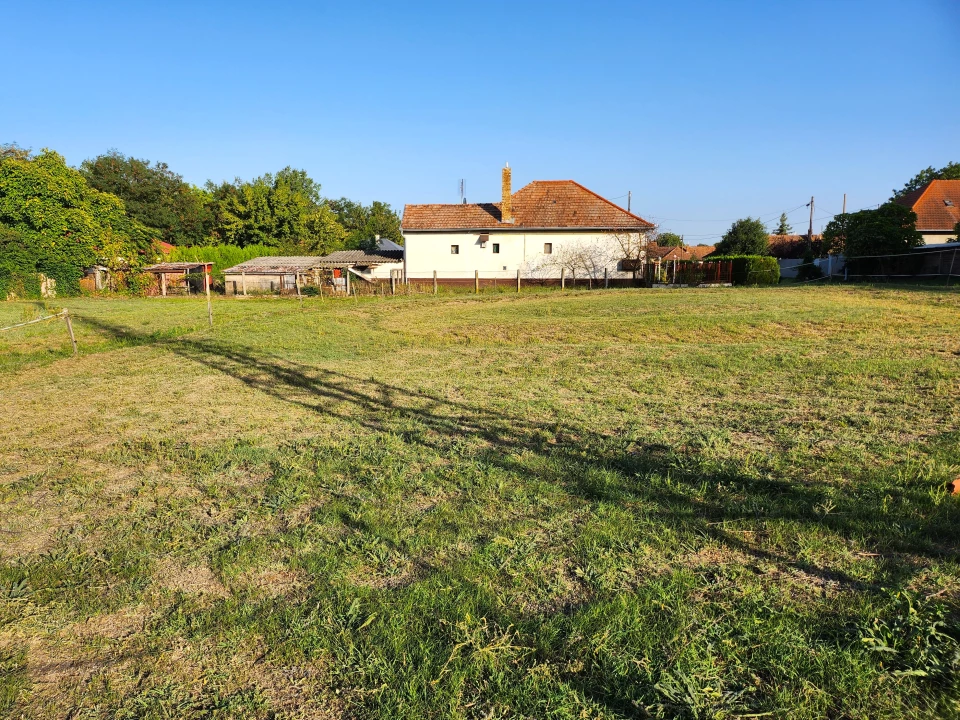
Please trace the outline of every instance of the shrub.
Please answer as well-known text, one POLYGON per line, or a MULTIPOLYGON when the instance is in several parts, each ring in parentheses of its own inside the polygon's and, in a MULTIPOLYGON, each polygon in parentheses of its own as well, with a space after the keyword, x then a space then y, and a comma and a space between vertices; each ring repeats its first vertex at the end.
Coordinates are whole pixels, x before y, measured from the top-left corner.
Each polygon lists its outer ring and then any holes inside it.
POLYGON ((803 255, 802 262, 797 271, 797 280, 800 281, 812 280, 822 278, 824 274, 820 267, 814 264, 815 259, 812 251, 808 251, 803 255))
POLYGON ((738 285, 777 285, 781 276, 778 259, 769 256, 749 255, 737 255, 715 256, 711 255, 709 261, 733 261, 733 284, 738 285))

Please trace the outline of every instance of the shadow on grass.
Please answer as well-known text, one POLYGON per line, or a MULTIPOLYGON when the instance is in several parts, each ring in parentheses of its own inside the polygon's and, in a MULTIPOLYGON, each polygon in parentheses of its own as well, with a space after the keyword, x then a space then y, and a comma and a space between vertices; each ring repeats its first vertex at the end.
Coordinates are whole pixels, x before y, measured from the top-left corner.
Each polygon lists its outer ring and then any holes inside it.
MULTIPOLYGON (((743 473, 735 460, 708 459, 696 448, 635 443, 613 432, 602 434, 587 431, 560 418, 546 419, 486 408, 368 378, 356 377, 242 349, 219 340, 182 338, 155 341, 178 356, 216 370, 280 401, 377 432, 393 432, 409 444, 445 454, 457 440, 481 440, 486 447, 475 457, 509 472, 541 475, 541 480, 561 482, 566 491, 589 502, 644 502, 654 504, 665 521, 675 516, 675 523, 756 559, 791 566, 824 581, 863 589, 863 583, 834 568, 823 567, 743 539, 723 526, 743 521, 758 523, 777 521, 816 526, 859 544, 887 559, 882 586, 898 587, 916 572, 911 556, 954 560, 960 558, 960 518, 949 506, 936 513, 928 489, 890 487, 882 471, 868 469, 851 483, 842 503, 825 510, 829 499, 825 483, 764 477, 761 472, 743 473), (926 500, 932 517, 891 517, 885 508, 897 492, 911 494, 914 504, 926 500), (549 471, 532 469, 530 463, 517 459, 522 452, 554 461, 549 471), (613 471, 614 482, 592 480, 593 470, 613 471), (669 477, 670 483, 649 481, 669 477)), ((110 334, 127 338, 136 332, 86 316, 83 320, 110 334)))
MULTIPOLYGON (((637 443, 617 431, 593 432, 562 417, 545 418, 481 406, 364 377, 357 377, 239 348, 223 340, 184 337, 156 342, 175 355, 223 374, 270 398, 344 423, 394 435, 416 451, 445 456, 465 440, 474 448, 469 457, 511 474, 553 484, 595 509, 604 504, 645 507, 658 523, 764 563, 805 574, 816 584, 880 596, 882 589, 908 586, 924 560, 957 560, 960 525, 956 503, 937 503, 924 483, 896 484, 895 469, 865 469, 861 477, 848 479, 850 491, 838 499, 834 486, 795 478, 776 478, 769 467, 745 471, 735 459, 713 456, 700 447, 637 443), (765 533, 781 524, 798 537, 805 530, 837 536, 850 545, 884 558, 870 582, 829 565, 812 562, 786 550, 783 542, 765 542, 765 533), (900 496, 909 510, 892 517, 886 508, 900 496)), ((425 647, 427 635, 445 652, 457 652, 457 640, 445 637, 450 631, 418 617, 409 621, 423 635, 397 650, 403 660, 375 653, 374 642, 361 639, 364 618, 358 615, 342 633, 344 647, 324 641, 338 658, 349 658, 360 647, 385 668, 356 683, 373 688, 402 673, 412 647, 425 647)), ((537 621, 554 622, 555 631, 575 639, 591 622, 603 624, 577 603, 525 621, 497 608, 493 592, 462 576, 460 586, 489 617, 501 618, 500 630, 515 622, 534 636, 537 621)), ((650 679, 640 688, 629 672, 617 680, 608 680, 602 669, 567 678, 585 697, 622 716, 639 716, 637 698, 657 697, 650 679)), ((851 611, 836 609, 817 618, 810 632, 830 647, 850 643, 851 611)), ((420 586, 409 588, 404 607, 453 618, 455 599, 424 599, 433 589, 429 575, 443 570, 430 567, 420 586)), ((568 638, 550 650, 550 641, 537 642, 539 654, 557 657, 573 651, 589 654, 593 650, 568 638)), ((86 316, 84 320, 108 333, 126 338, 130 331, 86 316)), ((615 597, 594 598, 613 607, 615 597)), ((374 660, 357 661, 358 672, 374 660)), ((355 519, 342 515, 343 523, 357 525, 355 519)), ((324 600, 333 609, 341 599, 324 600)), ((375 694, 363 702, 377 704, 375 694)), ((387 636, 383 645, 397 642, 387 636)))

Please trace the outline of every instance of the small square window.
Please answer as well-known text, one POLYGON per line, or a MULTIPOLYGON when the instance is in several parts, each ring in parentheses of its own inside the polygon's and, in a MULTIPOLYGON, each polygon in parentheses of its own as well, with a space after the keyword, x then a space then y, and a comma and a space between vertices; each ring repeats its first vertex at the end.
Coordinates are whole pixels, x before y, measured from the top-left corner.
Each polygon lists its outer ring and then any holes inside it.
POLYGON ((451 254, 455 255, 459 254, 459 245, 451 245, 451 254))
POLYGON ((493 243, 492 246, 492 250, 493 254, 499 254, 500 252, 500 244, 498 243, 493 243))
POLYGON ((544 251, 543 249, 544 254, 552 254, 552 243, 544 243, 544 251))

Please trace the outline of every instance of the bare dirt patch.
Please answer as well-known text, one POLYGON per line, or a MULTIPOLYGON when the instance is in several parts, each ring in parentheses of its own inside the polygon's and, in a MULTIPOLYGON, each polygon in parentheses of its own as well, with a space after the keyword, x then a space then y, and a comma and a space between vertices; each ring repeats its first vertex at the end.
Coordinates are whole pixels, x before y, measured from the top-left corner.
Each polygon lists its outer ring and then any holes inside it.
POLYGON ((206 595, 216 597, 226 597, 229 593, 207 565, 185 566, 171 560, 167 560, 161 563, 155 575, 156 581, 163 587, 171 591, 197 595, 206 595))

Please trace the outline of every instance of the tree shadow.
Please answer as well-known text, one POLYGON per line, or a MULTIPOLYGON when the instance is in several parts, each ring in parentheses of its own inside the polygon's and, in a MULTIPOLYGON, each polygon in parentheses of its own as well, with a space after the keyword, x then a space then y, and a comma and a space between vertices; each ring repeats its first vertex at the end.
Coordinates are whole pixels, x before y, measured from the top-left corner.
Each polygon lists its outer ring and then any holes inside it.
MULTIPOLYGON (((849 478, 852 489, 838 508, 828 508, 830 486, 820 481, 772 478, 743 472, 737 461, 709 459, 697 448, 635 443, 615 433, 595 433, 562 417, 546 418, 484 407, 428 392, 312 366, 272 355, 255 353, 220 340, 179 337, 154 342, 182 358, 203 365, 279 401, 337 421, 354 424, 374 432, 393 432, 407 443, 442 455, 458 440, 479 441, 476 458, 508 472, 561 484, 567 492, 588 502, 642 502, 654 506, 661 517, 753 559, 793 568, 827 583, 858 589, 900 586, 916 573, 913 557, 960 560, 960 520, 951 508, 935 518, 897 519, 902 529, 899 535, 875 519, 886 514, 882 506, 897 489, 881 494, 869 487, 871 468, 860 478, 849 478), (867 584, 840 570, 819 565, 745 539, 725 526, 741 522, 787 522, 816 527, 854 541, 887 560, 881 582, 867 584), (528 461, 529 455, 552 461, 547 471, 528 461), (591 479, 596 470, 608 471, 602 484, 591 479), (670 484, 650 481, 669 476, 670 484)), ((128 339, 137 332, 84 315, 83 320, 109 334, 128 339)))

